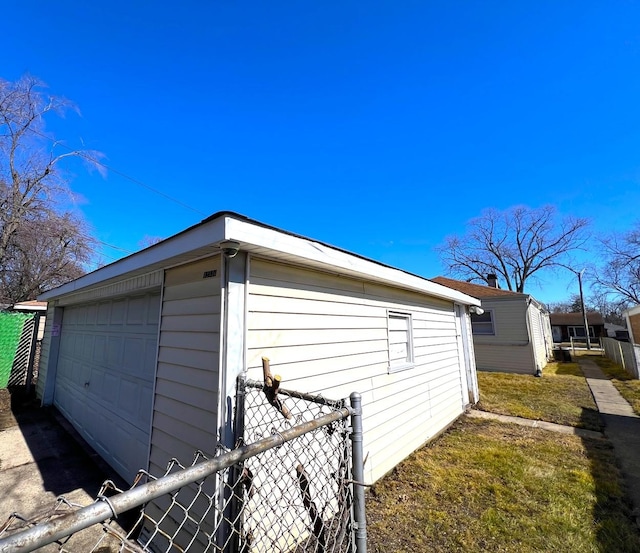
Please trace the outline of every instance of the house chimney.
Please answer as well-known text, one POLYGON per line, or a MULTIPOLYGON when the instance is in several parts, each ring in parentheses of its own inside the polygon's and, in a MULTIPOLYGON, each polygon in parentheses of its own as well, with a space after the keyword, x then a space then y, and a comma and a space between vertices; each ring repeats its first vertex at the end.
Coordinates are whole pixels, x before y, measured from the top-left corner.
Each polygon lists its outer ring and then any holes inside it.
POLYGON ((489 287, 498 288, 498 280, 496 274, 488 274, 487 277, 487 282, 489 287))

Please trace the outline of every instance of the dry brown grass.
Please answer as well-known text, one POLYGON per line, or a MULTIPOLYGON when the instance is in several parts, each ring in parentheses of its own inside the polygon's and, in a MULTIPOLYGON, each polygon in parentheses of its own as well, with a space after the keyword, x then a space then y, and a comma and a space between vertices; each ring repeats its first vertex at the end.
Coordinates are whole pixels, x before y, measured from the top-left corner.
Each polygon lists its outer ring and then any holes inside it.
POLYGON ((624 502, 620 478, 610 446, 603 440, 589 440, 485 420, 462 419, 440 438, 412 455, 372 488, 367 499, 369 549, 372 553, 421 552, 510 552, 527 553, 640 552, 640 535, 629 519, 629 506, 624 502))
POLYGON ((478 372, 478 378, 480 393, 480 401, 478 408, 485 411, 595 430, 602 430, 602 424, 591 392, 577 363, 560 363, 552 362, 545 367, 542 378, 525 375, 490 372, 478 372))

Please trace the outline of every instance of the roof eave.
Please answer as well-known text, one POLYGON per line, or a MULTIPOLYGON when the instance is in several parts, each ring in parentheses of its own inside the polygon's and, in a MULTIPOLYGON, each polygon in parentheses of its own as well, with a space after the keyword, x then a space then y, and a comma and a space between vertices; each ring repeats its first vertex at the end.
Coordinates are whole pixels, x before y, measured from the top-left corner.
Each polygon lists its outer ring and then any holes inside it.
POLYGON ((230 212, 222 212, 168 239, 97 270, 69 283, 44 293, 37 299, 50 300, 85 289, 100 286, 125 275, 141 274, 169 266, 178 259, 186 262, 191 252, 196 259, 205 250, 212 254, 220 252, 219 244, 223 241, 230 240, 238 242, 241 250, 287 262, 300 264, 324 270, 336 271, 349 276, 361 278, 426 294, 465 305, 480 305, 480 300, 458 291, 406 272, 317 241, 274 228, 230 212))

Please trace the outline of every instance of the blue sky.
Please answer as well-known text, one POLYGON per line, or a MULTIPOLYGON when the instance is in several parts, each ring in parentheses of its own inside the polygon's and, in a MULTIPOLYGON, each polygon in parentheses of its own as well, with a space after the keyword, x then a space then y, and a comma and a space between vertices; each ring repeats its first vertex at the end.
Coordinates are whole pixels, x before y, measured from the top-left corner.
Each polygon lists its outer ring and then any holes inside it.
MULTIPOLYGON (((463 233, 467 221, 489 207, 556 205, 561 214, 591 218, 593 234, 628 229, 639 218, 640 194, 640 5, 635 1, 439 2, 415 1, 233 2, 229 0, 166 2, 120 1, 26 1, 3 6, 1 78, 15 80, 27 71, 48 83, 51 92, 74 100, 83 115, 48 121, 48 129, 69 146, 101 150, 114 170, 105 177, 68 165, 73 190, 82 198, 79 207, 101 241, 133 252, 145 236, 167 237, 220 210, 232 210, 281 228, 314 238, 430 278, 444 272, 434 248, 449 234, 463 233), (124 173, 192 208, 186 208, 124 178, 124 173)), ((577 290, 574 275, 547 275, 528 291, 543 301, 559 301, 577 290)), ((100 255, 108 262, 124 253, 104 245, 100 255)))

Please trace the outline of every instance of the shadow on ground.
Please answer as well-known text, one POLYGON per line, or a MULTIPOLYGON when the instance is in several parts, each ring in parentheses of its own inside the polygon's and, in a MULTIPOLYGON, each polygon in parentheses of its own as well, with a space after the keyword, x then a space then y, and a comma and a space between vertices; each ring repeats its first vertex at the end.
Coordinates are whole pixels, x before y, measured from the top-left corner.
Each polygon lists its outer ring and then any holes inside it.
MULTIPOLYGON (((618 458, 619 454, 615 447, 614 441, 606 438, 598 439, 583 437, 582 441, 589 459, 591 472, 595 485, 596 502, 593 509, 593 523, 596 528, 598 542, 601 552, 640 553, 640 529, 629 491, 629 482, 627 476, 623 472, 618 458)), ((612 422, 607 415, 601 415, 606 430, 612 422)), ((593 413, 585 409, 583 414, 586 418, 585 422, 593 420, 593 413)))
MULTIPOLYGON (((54 408, 41 408, 32 393, 27 395, 22 387, 16 387, 9 390, 0 389, 0 495, 0 526, 14 511, 29 519, 43 514, 53 507, 58 496, 63 496, 73 503, 85 506, 91 504, 95 499, 103 482, 109 479, 122 489, 127 489, 128 485, 100 458, 54 408)), ((124 528, 135 520, 136 513, 118 518, 124 528)))
MULTIPOLYGON (((32 459, 31 468, 30 478, 40 479, 44 490, 50 492, 55 496, 66 494, 74 490, 81 489, 94 498, 105 479, 115 476, 106 466, 100 466, 88 445, 78 441, 60 423, 57 412, 52 408, 41 408, 33 396, 24 394, 24 389, 19 387, 10 390, 10 412, 2 414, 3 430, 17 436, 18 430, 29 451, 16 451, 16 455, 23 454, 25 462, 32 459), (15 422, 13 426, 9 426, 12 417, 15 422)), ((20 447, 19 443, 14 442, 14 446, 20 447)), ((3 473, 3 480, 8 476, 3 473)), ((21 468, 17 466, 13 470, 21 468)))

